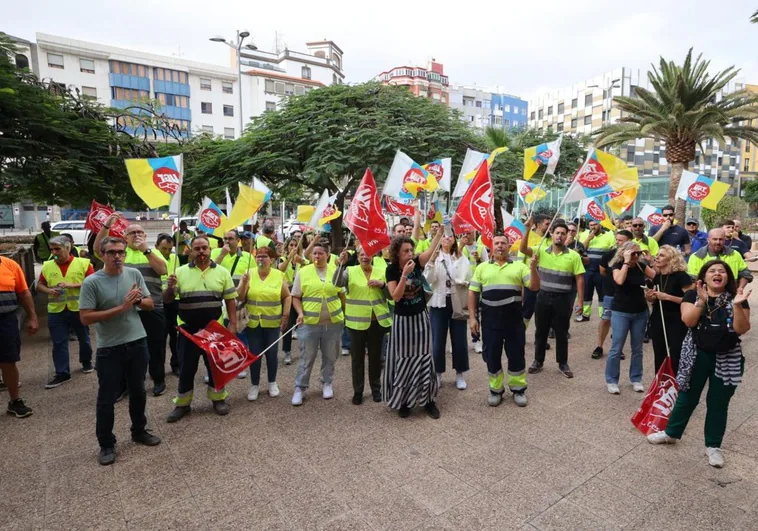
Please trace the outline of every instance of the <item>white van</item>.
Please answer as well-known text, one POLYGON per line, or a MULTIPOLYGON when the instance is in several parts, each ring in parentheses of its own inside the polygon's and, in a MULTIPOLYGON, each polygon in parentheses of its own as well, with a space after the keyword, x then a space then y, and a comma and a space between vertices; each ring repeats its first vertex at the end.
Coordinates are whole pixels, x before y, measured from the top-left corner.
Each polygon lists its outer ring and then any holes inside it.
POLYGON ((74 246, 86 246, 91 231, 85 229, 85 220, 80 221, 62 221, 51 224, 51 230, 59 233, 60 234, 66 233, 71 235, 74 241, 74 246))

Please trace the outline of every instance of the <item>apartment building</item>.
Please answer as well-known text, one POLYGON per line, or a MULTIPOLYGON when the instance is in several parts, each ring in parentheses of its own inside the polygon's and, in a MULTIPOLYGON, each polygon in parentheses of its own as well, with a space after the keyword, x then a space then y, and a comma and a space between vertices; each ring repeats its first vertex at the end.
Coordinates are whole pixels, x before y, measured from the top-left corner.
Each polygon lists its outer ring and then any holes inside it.
POLYGON ((418 66, 398 66, 377 75, 374 79, 382 84, 406 87, 412 94, 418 97, 428 98, 438 103, 449 105, 450 99, 449 79, 444 73, 444 66, 433 58, 425 68, 418 66))

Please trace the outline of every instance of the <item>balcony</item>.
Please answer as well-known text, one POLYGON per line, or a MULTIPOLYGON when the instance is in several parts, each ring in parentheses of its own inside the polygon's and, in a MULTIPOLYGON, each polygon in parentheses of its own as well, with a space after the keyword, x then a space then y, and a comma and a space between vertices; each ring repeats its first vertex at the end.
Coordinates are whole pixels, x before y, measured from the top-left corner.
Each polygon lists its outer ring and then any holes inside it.
POLYGON ((191 110, 188 108, 179 107, 175 106, 163 105, 157 111, 164 113, 168 117, 174 119, 186 120, 191 121, 191 110))
POLYGON ((118 87, 150 91, 150 80, 146 77, 139 77, 130 75, 109 73, 109 77, 110 87, 118 87))
POLYGON ((161 93, 185 96, 190 96, 190 88, 189 84, 186 84, 168 81, 154 80, 153 83, 155 93, 161 93))

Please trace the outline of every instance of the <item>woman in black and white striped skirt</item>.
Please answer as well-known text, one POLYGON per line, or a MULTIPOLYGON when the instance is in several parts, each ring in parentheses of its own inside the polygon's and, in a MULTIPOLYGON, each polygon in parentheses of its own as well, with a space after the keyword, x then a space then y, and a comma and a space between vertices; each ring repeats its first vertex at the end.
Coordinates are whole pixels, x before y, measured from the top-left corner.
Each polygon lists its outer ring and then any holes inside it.
POLYGON ((431 417, 437 419, 441 415, 434 401, 436 397, 438 388, 432 354, 431 329, 424 291, 423 269, 437 247, 443 231, 438 231, 427 250, 414 258, 414 243, 410 238, 400 237, 393 239, 391 247, 391 260, 386 273, 387 287, 395 302, 395 312, 389 339, 389 343, 382 383, 384 401, 393 409, 399 409, 399 417, 409 417, 411 407, 418 405, 424 407, 431 417))

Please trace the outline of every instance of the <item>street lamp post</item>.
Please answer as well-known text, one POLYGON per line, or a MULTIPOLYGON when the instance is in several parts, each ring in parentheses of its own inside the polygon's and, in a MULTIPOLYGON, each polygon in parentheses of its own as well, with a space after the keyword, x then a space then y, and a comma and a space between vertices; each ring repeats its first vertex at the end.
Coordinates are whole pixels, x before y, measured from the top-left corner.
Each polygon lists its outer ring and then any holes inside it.
MULTIPOLYGON (((236 30, 237 37, 235 42, 228 41, 224 37, 216 35, 210 38, 211 41, 223 43, 236 50, 238 81, 238 95, 239 107, 238 111, 239 119, 239 136, 241 136, 244 128, 244 123, 242 107, 243 103, 242 96, 242 83, 241 60, 241 51, 245 39, 250 36, 250 32, 246 30, 236 30)), ((253 42, 243 46, 250 50, 257 50, 257 47, 253 42)))

